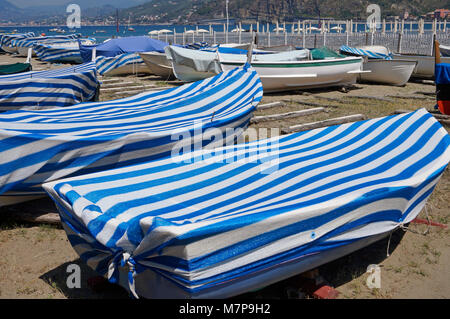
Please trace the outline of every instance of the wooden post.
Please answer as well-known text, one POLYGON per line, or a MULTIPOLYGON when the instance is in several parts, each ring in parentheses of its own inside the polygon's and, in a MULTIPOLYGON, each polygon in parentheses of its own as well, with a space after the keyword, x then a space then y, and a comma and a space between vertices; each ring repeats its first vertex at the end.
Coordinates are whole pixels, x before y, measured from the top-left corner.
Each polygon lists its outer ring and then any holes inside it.
POLYGON ((404 19, 402 19, 401 26, 401 32, 403 35, 404 31, 404 21, 405 23, 404 19))
POLYGON ((314 34, 314 48, 316 48, 317 42, 317 34, 314 34))
POLYGON ((436 34, 433 34, 432 36, 431 51, 431 56, 435 56, 436 50, 435 50, 436 34))
POLYGON ((279 23, 277 19, 276 24, 276 33, 278 36, 279 32, 279 23))
POLYGON ((349 22, 347 22, 346 31, 346 44, 348 47, 349 43, 349 31, 350 33, 349 28, 349 22))
POLYGON ((402 33, 399 33, 398 35, 398 39, 397 52, 400 53, 401 53, 402 47, 401 48, 402 40, 402 33))
POLYGON ((306 35, 305 22, 303 21, 302 38, 302 46, 304 50, 306 47, 306 35))
POLYGON ((438 41, 436 39, 436 35, 434 35, 434 52, 435 60, 435 64, 437 64, 441 63, 440 50, 440 45, 438 41))
POLYGON ((385 17, 383 20, 382 31, 383 36, 386 32, 386 20, 385 17))

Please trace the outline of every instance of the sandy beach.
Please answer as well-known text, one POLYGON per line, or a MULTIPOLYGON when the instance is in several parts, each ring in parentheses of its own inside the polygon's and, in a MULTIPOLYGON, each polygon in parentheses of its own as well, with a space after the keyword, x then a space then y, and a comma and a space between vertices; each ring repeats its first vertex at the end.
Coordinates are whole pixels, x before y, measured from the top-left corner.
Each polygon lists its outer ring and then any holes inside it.
MULTIPOLYGON (((389 242, 388 238, 356 252, 320 267, 320 275, 340 293, 338 298, 350 299, 361 298, 450 298, 450 233, 448 228, 414 224, 409 224, 410 231, 400 230, 395 232, 389 242), (371 289, 367 288, 367 265, 376 264, 381 267, 381 289, 371 289), (388 242, 390 257, 387 256, 388 242)), ((55 212, 55 208, 49 198, 16 206, 0 208, 0 298, 128 298, 128 294, 118 286, 106 285, 98 292, 90 288, 90 279, 98 276, 82 262, 69 243, 61 227, 52 225, 27 223, 17 217, 20 212, 44 211, 55 212), (67 289, 67 267, 71 264, 78 264, 82 271, 81 289, 67 289)), ((432 111, 435 104, 435 85, 409 82, 403 87, 398 87, 368 84, 357 84, 346 90, 333 88, 264 95, 262 104, 281 101, 281 105, 256 112, 254 116, 263 116, 319 107, 324 107, 325 111, 313 115, 252 124, 249 128, 278 128, 282 130, 294 125, 313 122, 355 114, 362 114, 368 119, 390 115, 399 110, 414 110, 422 108, 432 111)), ((99 100, 104 101, 134 95, 146 89, 158 89, 180 85, 173 81, 168 82, 156 76, 103 77, 99 100)), ((450 222, 450 171, 448 167, 427 204, 427 211, 422 211, 418 217, 446 225, 450 222)), ((299 275, 258 291, 243 295, 236 298, 262 298, 285 299, 298 293, 297 297, 311 297, 301 294, 303 277, 299 275)), ((60 68, 67 65, 44 63, 32 58, 33 70, 60 68)), ((0 54, 0 64, 23 62, 26 58, 0 54)), ((445 127, 450 133, 450 126, 445 127)))

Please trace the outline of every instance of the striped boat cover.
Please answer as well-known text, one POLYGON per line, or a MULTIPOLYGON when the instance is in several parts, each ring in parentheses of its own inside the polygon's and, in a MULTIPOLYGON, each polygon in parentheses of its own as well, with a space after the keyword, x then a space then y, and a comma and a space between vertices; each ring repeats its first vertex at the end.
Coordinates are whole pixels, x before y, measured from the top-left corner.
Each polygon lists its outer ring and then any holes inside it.
POLYGON ((187 44, 182 47, 189 49, 198 50, 211 47, 210 46, 209 43, 205 42, 194 42, 196 43, 188 44, 187 44))
MULTIPOLYGON (((45 193, 40 186, 41 183, 68 176, 93 172, 147 161, 157 158, 170 155, 173 147, 183 143, 189 148, 192 143, 189 134, 199 136, 201 132, 211 128, 219 128, 225 133, 226 128, 246 127, 254 110, 262 97, 262 85, 256 72, 247 68, 239 68, 206 80, 159 92, 146 92, 127 98, 103 102, 79 104, 71 107, 32 111, 13 111, 0 114, 0 207, 2 194, 6 192, 15 193, 28 192, 32 195, 45 193)), ((221 141, 211 138, 203 141, 205 145, 212 142, 218 143, 221 141)))
MULTIPOLYGON (((57 40, 49 42, 49 41, 34 43, 33 49, 38 59, 42 61, 56 63, 65 63, 65 62, 82 64, 83 61, 80 53, 78 41, 73 41, 74 39, 69 40, 67 39, 64 41, 57 41, 57 40)), ((95 42, 95 39, 89 39, 78 40, 83 44, 88 43, 95 42)))
POLYGON ((11 46, 12 46, 11 43, 13 40, 26 38, 33 37, 36 35, 32 32, 28 32, 30 33, 16 34, 5 34, 1 35, 0 40, 0 45, 11 46))
POLYGON ((367 50, 351 47, 344 45, 340 47, 340 52, 343 54, 349 54, 359 56, 366 56, 370 58, 371 59, 378 59, 391 60, 393 59, 392 55, 387 55, 367 50))
POLYGON ((94 63, 80 65, 46 71, 34 71, 11 75, 0 76, 0 111, 12 110, 23 108, 43 108, 67 106, 87 101, 93 98, 99 85, 97 79, 95 65, 94 63))
POLYGON ((32 37, 15 39, 11 41, 11 46, 16 47, 33 47, 34 44, 44 42, 48 42, 62 40, 75 40, 81 37, 81 34, 72 34, 70 35, 58 36, 54 36, 32 37))
POLYGON ((100 75, 103 75, 115 69, 126 65, 135 64, 145 64, 144 62, 138 53, 127 53, 119 55, 114 57, 110 57, 100 56, 96 58, 96 62, 97 70, 100 75))
POLYGON ((211 150, 202 150, 176 157, 49 183, 43 185, 57 204, 71 244, 86 263, 115 282, 119 266, 128 264, 130 289, 143 297, 145 289, 155 292, 164 288, 162 282, 173 283, 170 289, 186 291, 187 297, 198 296, 204 291, 215 292, 223 286, 237 284, 241 279, 272 271, 291 261, 323 253, 368 237, 384 234, 414 219, 424 206, 450 159, 450 135, 425 108, 415 112, 325 128, 211 150), (146 276, 149 282, 139 282, 149 271, 152 275, 146 276))

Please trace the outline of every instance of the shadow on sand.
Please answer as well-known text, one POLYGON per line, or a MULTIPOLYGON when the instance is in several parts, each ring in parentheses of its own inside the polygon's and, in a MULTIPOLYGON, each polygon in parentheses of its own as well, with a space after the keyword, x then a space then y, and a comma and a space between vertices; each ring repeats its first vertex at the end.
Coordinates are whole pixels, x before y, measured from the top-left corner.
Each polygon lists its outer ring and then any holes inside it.
POLYGON ((106 280, 101 280, 98 274, 86 265, 80 258, 71 262, 67 262, 48 272, 42 275, 40 278, 42 280, 54 289, 59 291, 69 299, 118 299, 129 298, 128 292, 118 285, 109 284, 106 280), (80 282, 81 286, 80 288, 68 288, 67 280, 71 281, 69 276, 74 273, 67 268, 72 264, 78 265, 80 269, 81 278, 80 282))

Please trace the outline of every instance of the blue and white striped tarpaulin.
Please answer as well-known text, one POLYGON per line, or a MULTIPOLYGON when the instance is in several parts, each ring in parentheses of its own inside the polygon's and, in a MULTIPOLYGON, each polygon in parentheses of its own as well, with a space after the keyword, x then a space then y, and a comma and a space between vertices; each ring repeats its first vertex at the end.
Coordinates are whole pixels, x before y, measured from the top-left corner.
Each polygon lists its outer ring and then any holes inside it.
POLYGON ((111 71, 120 67, 128 65, 145 64, 141 57, 140 57, 138 53, 125 53, 127 54, 122 54, 114 57, 110 57, 100 56, 96 58, 96 62, 97 70, 100 75, 103 75, 111 71))
POLYGON ((351 47, 344 45, 340 47, 340 53, 345 54, 349 54, 359 56, 366 56, 370 58, 371 59, 377 59, 392 60, 393 58, 391 54, 389 55, 384 54, 363 49, 351 47))
POLYGON ((187 44, 182 47, 189 49, 198 50, 211 47, 210 46, 209 43, 205 42, 194 42, 196 43, 187 44))
POLYGON ((34 71, 11 75, 0 76, 0 111, 12 110, 23 108, 43 108, 67 106, 87 101, 93 98, 96 93, 98 85, 95 63, 88 63, 82 65, 44 71, 34 71))
MULTIPOLYGON (((174 147, 183 143, 189 150, 192 143, 190 135, 200 137, 202 132, 214 128, 227 135, 226 128, 245 128, 262 96, 262 85, 256 72, 246 67, 235 69, 212 78, 160 92, 146 92, 127 98, 105 102, 85 103, 66 108, 31 111, 22 110, 0 113, 0 206, 2 206, 2 196, 5 192, 14 193, 45 194, 39 184, 67 176, 99 171, 143 162, 170 155, 174 147)), ((203 140, 203 144, 214 143, 224 144, 216 137, 203 140)), ((234 139, 242 129, 229 135, 229 139, 234 139)))
POLYGON ((70 34, 72 35, 51 36, 33 37, 14 39, 11 42, 11 46, 18 47, 33 47, 33 45, 37 43, 66 40, 72 41, 77 39, 81 37, 81 34, 70 34))
POLYGON ((26 38, 33 37, 36 35, 32 32, 28 32, 30 33, 16 34, 4 34, 0 35, 0 45, 3 46, 11 46, 11 43, 13 40, 26 38))
POLYGON ((35 52, 38 59, 42 61, 54 63, 76 63, 81 64, 83 61, 81 57, 78 42, 65 42, 63 43, 38 43, 34 44, 33 49, 35 52))
POLYGON ((73 247, 88 265, 115 282, 128 274, 130 290, 140 296, 153 298, 227 297, 266 285, 309 269, 296 266, 314 258, 323 264, 322 256, 391 231, 415 218, 422 209, 450 160, 450 136, 437 120, 422 108, 415 112, 325 128, 211 150, 200 150, 177 159, 169 158, 138 165, 48 183, 43 186, 56 202, 66 231, 73 247))

